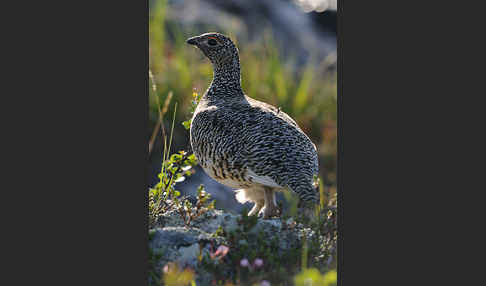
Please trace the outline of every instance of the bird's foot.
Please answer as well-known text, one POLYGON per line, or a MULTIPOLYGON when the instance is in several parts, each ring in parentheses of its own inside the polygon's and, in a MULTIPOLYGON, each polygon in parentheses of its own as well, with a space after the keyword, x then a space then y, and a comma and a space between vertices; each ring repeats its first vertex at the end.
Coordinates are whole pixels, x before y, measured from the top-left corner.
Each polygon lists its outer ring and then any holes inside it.
POLYGON ((267 205, 262 208, 259 213, 259 217, 261 217, 264 219, 268 219, 271 217, 280 215, 279 214, 278 208, 275 205, 271 204, 269 205, 267 205))
POLYGON ((253 208, 252 208, 248 214, 248 216, 252 216, 258 214, 262 208, 263 206, 263 202, 259 203, 261 202, 256 202, 253 208))

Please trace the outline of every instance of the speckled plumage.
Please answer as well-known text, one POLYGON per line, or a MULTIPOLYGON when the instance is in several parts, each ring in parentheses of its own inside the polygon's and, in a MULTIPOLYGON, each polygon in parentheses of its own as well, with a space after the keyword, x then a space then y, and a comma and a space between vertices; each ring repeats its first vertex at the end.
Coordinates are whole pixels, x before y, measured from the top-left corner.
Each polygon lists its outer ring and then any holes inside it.
POLYGON ((265 219, 276 214, 275 191, 289 189, 297 194, 302 202, 318 202, 319 194, 313 184, 313 180, 318 171, 318 163, 316 147, 298 126, 292 118, 282 111, 270 105, 251 98, 244 94, 240 84, 240 68, 238 50, 229 38, 218 33, 207 33, 202 35, 188 39, 188 43, 198 46, 213 64, 214 74, 212 83, 201 99, 193 115, 190 131, 190 139, 193 150, 201 166, 209 176, 221 183, 233 188, 238 188, 236 197, 240 202, 251 201, 256 204, 249 214, 261 213, 265 219))

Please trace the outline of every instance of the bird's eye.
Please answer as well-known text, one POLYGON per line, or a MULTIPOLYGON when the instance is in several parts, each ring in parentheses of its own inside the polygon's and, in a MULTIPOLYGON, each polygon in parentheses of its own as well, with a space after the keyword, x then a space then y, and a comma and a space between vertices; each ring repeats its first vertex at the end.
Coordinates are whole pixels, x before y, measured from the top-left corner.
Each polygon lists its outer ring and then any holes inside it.
POLYGON ((209 45, 212 46, 216 46, 217 45, 217 41, 214 39, 209 39, 208 42, 209 45))

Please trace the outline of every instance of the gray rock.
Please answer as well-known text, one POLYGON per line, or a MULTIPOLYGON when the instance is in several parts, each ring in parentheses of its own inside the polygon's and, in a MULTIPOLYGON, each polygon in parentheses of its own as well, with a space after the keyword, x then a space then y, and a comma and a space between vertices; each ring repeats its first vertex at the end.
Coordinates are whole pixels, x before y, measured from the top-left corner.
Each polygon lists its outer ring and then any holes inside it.
MULTIPOLYGON (((161 225, 149 231, 152 232, 149 246, 153 253, 161 255, 160 259, 156 263, 156 269, 162 269, 168 262, 175 262, 182 268, 189 267, 196 271, 197 285, 209 285, 212 278, 210 274, 200 267, 199 256, 206 256, 217 247, 221 245, 229 245, 225 238, 213 234, 221 227, 227 234, 240 228, 239 222, 242 216, 224 212, 221 210, 212 210, 191 222, 190 226, 185 226, 183 221, 177 212, 173 211, 162 216, 160 220, 161 225)), ((309 236, 314 235, 312 231, 298 224, 291 228, 287 226, 293 222, 291 218, 284 223, 279 219, 259 219, 253 228, 248 231, 248 240, 243 239, 239 240, 239 245, 250 245, 254 244, 258 236, 262 235, 269 240, 278 236, 278 253, 282 253, 299 245, 303 236, 309 236)))
POLYGON ((156 231, 153 238, 151 242, 151 246, 156 249, 168 247, 168 246, 177 248, 181 246, 189 246, 197 242, 194 236, 194 232, 198 232, 195 230, 188 230, 181 227, 166 227, 156 231))
POLYGON ((182 265, 188 265, 192 267, 193 268, 195 268, 198 260, 198 256, 201 254, 201 250, 199 245, 200 244, 196 243, 188 247, 180 247, 179 252, 180 256, 178 257, 177 262, 182 265))

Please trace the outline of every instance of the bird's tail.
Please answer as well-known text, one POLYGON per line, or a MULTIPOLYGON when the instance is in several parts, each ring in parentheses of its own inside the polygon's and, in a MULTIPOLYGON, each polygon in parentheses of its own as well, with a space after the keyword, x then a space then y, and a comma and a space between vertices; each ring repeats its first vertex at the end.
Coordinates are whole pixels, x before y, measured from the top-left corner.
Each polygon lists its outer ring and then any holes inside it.
POLYGON ((318 203, 320 199, 320 195, 318 187, 317 188, 313 185, 309 184, 305 184, 297 187, 294 192, 298 194, 299 198, 299 202, 300 201, 304 203, 318 203))

